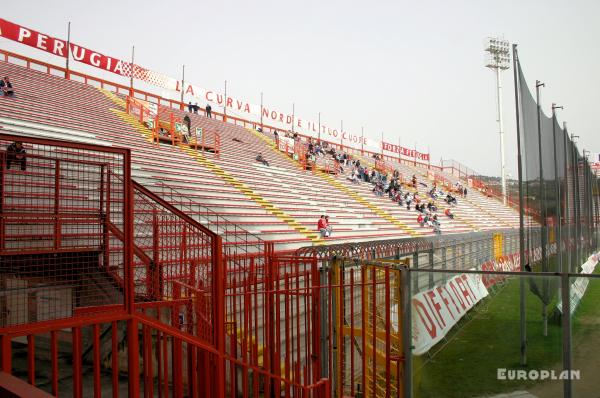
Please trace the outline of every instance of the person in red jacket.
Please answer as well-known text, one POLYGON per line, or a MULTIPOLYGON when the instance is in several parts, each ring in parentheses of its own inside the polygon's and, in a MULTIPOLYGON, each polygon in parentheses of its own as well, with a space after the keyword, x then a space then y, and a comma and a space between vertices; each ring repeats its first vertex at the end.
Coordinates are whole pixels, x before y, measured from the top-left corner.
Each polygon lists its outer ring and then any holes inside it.
POLYGON ((321 237, 328 237, 331 235, 331 231, 332 229, 328 222, 328 216, 322 215, 319 220, 318 223, 317 228, 321 234, 321 237))
POLYGON ((452 213, 450 208, 447 208, 444 213, 448 218, 452 219, 454 218, 454 214, 452 213))
POLYGON ((417 221, 422 228, 424 225, 424 218, 422 213, 420 211, 417 218, 417 221))

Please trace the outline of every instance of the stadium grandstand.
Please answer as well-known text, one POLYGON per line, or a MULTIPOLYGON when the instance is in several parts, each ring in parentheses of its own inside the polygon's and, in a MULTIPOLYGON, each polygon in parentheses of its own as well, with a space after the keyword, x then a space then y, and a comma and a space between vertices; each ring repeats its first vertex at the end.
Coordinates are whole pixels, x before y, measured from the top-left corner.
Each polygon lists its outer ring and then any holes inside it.
POLYGON ((599 195, 594 163, 578 150, 565 126, 539 112, 539 99, 531 95, 514 46, 520 165, 519 178, 504 195, 494 180, 453 160, 432 165, 429 155, 380 141, 379 148, 365 148, 362 136, 334 141, 319 124, 317 136, 298 128, 293 115, 290 127, 276 123, 285 116, 261 106, 258 115, 231 114, 229 100, 240 109, 255 106, 215 94, 213 104, 225 103, 218 111, 187 101, 189 91, 201 92, 196 86, 1 19, 1 36, 71 60, 65 67, 0 48, 0 74, 5 77, 0 108, 0 397, 17 397, 431 397, 483 397, 529 389, 531 396, 591 396, 599 381, 561 376, 590 375, 597 363, 584 355, 598 336, 600 281, 594 274, 598 255, 599 195), (77 70, 78 61, 132 79, 129 85, 77 70), (547 370, 559 376, 533 379, 501 378, 514 371, 547 370), (155 85, 155 89, 136 89, 133 80, 155 85), (170 86, 180 98, 162 94, 170 86))

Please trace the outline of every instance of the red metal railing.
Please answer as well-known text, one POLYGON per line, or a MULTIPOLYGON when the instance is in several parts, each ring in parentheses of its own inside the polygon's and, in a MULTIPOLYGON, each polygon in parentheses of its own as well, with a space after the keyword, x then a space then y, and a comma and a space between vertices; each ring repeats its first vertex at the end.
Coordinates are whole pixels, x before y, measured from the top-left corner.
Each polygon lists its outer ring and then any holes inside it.
POLYGON ((329 397, 330 384, 319 372, 319 292, 310 288, 319 284, 315 260, 274 260, 273 247, 223 219, 205 226, 196 219, 213 217, 175 192, 165 188, 160 195, 131 180, 129 150, 0 134, 0 143, 22 140, 26 150, 26 169, 5 169, 6 157, 0 169, 2 175, 0 217, 6 244, 0 254, 0 279, 8 288, 10 311, 0 312, 1 371, 18 374, 23 367, 12 362, 14 352, 26 350, 27 381, 55 395, 68 388, 77 397, 108 394, 119 396, 121 370, 129 370, 128 396, 216 396, 274 393, 304 397, 329 397), (9 239, 45 210, 58 210, 46 218, 40 217, 35 228, 49 232, 20 235, 18 248, 9 239), (89 221, 75 224, 79 229, 70 233, 68 214, 80 221, 83 213, 89 221), (232 240, 226 247, 211 225, 232 240), (36 297, 36 317, 31 316, 32 296, 36 297), (293 316, 283 316, 293 308, 301 310, 293 316), (72 238, 78 245, 66 243, 72 238), (308 289, 298 296, 298 289, 308 289), (277 332, 286 329, 291 335, 277 332))
POLYGON ((75 144, 0 134, 0 145, 5 146, 12 142, 21 141, 26 152, 15 164, 14 153, 0 152, 0 255, 3 259, 4 274, 13 292, 10 304, 0 316, 0 327, 11 327, 33 322, 48 321, 75 316, 79 310, 90 307, 123 306, 123 285, 115 285, 115 280, 123 280, 127 261, 125 253, 114 253, 111 261, 105 261, 108 257, 99 255, 110 242, 111 236, 106 227, 106 216, 113 213, 113 220, 123 228, 126 224, 124 195, 127 189, 123 183, 108 182, 109 171, 122 179, 129 166, 129 152, 118 148, 110 150, 91 145, 75 144), (10 169, 8 159, 13 159, 10 169), (26 295, 19 291, 30 291, 26 295))

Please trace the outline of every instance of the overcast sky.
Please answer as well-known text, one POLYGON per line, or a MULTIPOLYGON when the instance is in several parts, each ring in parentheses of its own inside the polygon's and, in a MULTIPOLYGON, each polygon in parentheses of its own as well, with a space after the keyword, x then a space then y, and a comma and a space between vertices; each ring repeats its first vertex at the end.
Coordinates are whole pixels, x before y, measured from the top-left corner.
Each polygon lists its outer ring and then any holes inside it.
MULTIPOLYGON (((29 0, 20 2, 12 1, 3 11, 2 18, 66 40, 66 22, 71 21, 73 42, 121 59, 129 59, 133 43, 136 47, 136 63, 174 77, 180 77, 182 64, 186 64, 186 79, 201 87, 219 90, 228 80, 228 95, 260 104, 260 91, 264 92, 265 104, 289 113, 294 102, 297 114, 316 120, 320 110, 324 122, 337 127, 342 119, 345 130, 360 134, 361 125, 365 127, 365 135, 378 140, 384 132, 385 140, 412 147, 416 141, 419 152, 430 148, 433 163, 438 163, 440 158, 456 160, 483 173, 499 175, 500 155, 495 106, 495 82, 493 72, 484 67, 484 38, 497 35, 518 44, 520 57, 530 88, 538 78, 547 84, 541 94, 544 111, 549 114, 552 101, 564 107, 558 121, 567 121, 570 131, 580 136, 580 148, 600 152, 600 133, 595 119, 600 103, 600 0, 581 1, 420 1, 221 1, 51 1, 29 0)), ((516 177, 516 144, 513 75, 511 69, 503 74, 505 124, 508 172, 516 177)), ((0 47, 61 64, 63 60, 0 37, 0 47)), ((90 71, 78 63, 74 68, 90 71)))

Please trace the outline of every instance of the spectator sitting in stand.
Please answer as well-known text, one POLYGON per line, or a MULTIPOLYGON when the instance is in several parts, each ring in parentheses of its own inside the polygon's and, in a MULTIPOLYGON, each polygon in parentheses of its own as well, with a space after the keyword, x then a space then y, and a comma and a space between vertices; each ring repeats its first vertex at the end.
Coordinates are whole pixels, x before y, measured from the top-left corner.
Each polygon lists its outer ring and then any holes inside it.
POLYGON ((456 198, 454 197, 449 193, 448 193, 445 200, 449 205, 456 205, 457 203, 456 198))
POLYGON ((422 227, 424 227, 425 223, 424 218, 422 213, 419 213, 417 219, 417 223, 422 227))
POLYGON ((433 216, 433 217, 431 225, 432 225, 434 233, 437 234, 441 234, 441 225, 439 221, 438 222, 437 214, 433 216))
POLYGON ((351 173, 349 177, 347 178, 352 182, 358 184, 359 182, 358 176, 358 172, 357 172, 356 168, 353 168, 351 173))
POLYGON ((256 157, 256 161, 261 162, 263 165, 268 166, 269 166, 269 164, 267 160, 265 159, 264 158, 260 152, 256 157))
POLYGON ((315 154, 320 155, 324 155, 324 153, 320 144, 318 142, 315 147, 315 154))
POLYGON ((318 229, 321 234, 321 237, 327 237, 331 236, 332 228, 329 224, 329 216, 324 216, 322 215, 318 222, 318 229))
POLYGON ((395 197, 395 201, 400 205, 398 206, 403 206, 404 204, 404 200, 402 194, 402 193, 399 189, 396 193, 395 197))
POLYGON ((188 144, 190 143, 190 135, 188 126, 185 123, 182 127, 181 134, 181 136, 183 143, 188 144))
POLYGON ((434 202, 433 201, 429 201, 427 205, 427 209, 432 212, 436 212, 437 211, 437 207, 436 207, 434 202))
POLYGON ((448 208, 444 211, 444 213, 448 218, 453 219, 454 219, 454 215, 451 210, 452 209, 448 208))
POLYGON ((0 88, 4 93, 5 96, 9 96, 14 94, 14 91, 11 83, 8 77, 4 77, 4 79, 0 81, 0 88))
POLYGON ((188 129, 188 133, 190 133, 192 129, 191 128, 191 120, 189 116, 187 115, 185 115, 183 119, 184 124, 187 128, 188 129))
POLYGON ((369 178, 370 182, 375 183, 378 181, 378 175, 376 171, 372 169, 369 178))
POLYGON ((377 182, 374 186, 373 191, 377 196, 383 196, 383 186, 381 182, 377 182))
POLYGON ((429 213, 425 213, 425 215, 423 219, 423 221, 424 225, 431 226, 430 219, 430 215, 429 213))
POLYGON ((10 170, 12 162, 19 164, 22 171, 26 171, 26 152, 21 141, 16 141, 12 143, 7 147, 7 154, 6 167, 10 170))
POLYGON ((405 200, 407 205, 407 210, 411 210, 411 206, 410 208, 413 198, 413 196, 408 192, 407 192, 404 197, 405 200))
POLYGON ((395 202, 395 196, 396 198, 397 191, 395 187, 391 182, 387 187, 384 192, 387 192, 390 199, 394 200, 395 202))
POLYGON ((384 187, 384 193, 388 192, 387 193, 389 198, 390 199, 395 202, 397 202, 396 195, 397 197, 397 191, 393 188, 391 188, 388 184, 388 187, 384 187))
POLYGON ((331 235, 332 231, 332 227, 329 222, 329 217, 327 214, 325 217, 327 228, 328 232, 329 230, 329 235, 331 235))

